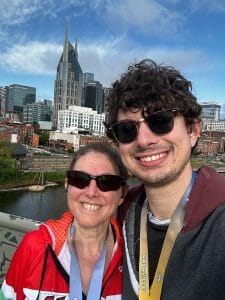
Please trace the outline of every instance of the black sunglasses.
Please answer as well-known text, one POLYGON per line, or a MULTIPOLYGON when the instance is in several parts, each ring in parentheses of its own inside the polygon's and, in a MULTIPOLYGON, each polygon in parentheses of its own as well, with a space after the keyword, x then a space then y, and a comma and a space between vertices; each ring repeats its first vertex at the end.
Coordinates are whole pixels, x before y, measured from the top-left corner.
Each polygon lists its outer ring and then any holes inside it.
POLYGON ((122 120, 116 123, 107 126, 108 130, 112 131, 113 134, 116 140, 120 143, 130 143, 135 140, 138 134, 139 124, 139 123, 144 121, 152 132, 158 135, 161 135, 169 133, 173 128, 174 124, 174 117, 178 111, 177 109, 173 109, 171 110, 164 110, 155 112, 146 116, 138 121, 130 120, 122 120))
POLYGON ((97 186, 100 190, 104 192, 109 191, 113 191, 118 190, 121 186, 126 184, 126 179, 120 176, 116 175, 110 175, 108 174, 96 176, 80 171, 77 171, 73 170, 71 171, 67 171, 67 176, 68 184, 69 184, 76 187, 80 189, 83 189, 89 185, 91 180, 94 179, 96 182, 97 186))

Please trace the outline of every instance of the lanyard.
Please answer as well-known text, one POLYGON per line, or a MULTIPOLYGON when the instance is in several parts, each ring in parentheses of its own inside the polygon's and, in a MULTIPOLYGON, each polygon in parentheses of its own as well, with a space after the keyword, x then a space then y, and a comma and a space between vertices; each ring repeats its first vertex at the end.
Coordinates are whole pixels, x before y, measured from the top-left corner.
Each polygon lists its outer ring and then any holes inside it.
POLYGON ((164 276, 166 267, 173 247, 176 239, 179 233, 183 226, 183 222, 185 210, 185 206, 190 193, 196 178, 196 173, 192 171, 192 179, 176 209, 172 216, 170 224, 166 234, 165 238, 159 259, 153 282, 149 292, 149 269, 148 252, 147 229, 147 212, 146 207, 143 207, 141 213, 140 241, 140 246, 139 269, 139 300, 160 300, 161 293, 164 276))
MULTIPOLYGON (((97 262, 96 264, 92 275, 90 284, 87 296, 87 300, 95 300, 100 299, 104 269, 106 253, 106 241, 103 246, 103 247, 100 258, 97 262)), ((69 300, 82 300, 82 288, 80 270, 79 263, 76 254, 74 244, 73 242, 72 244, 71 258, 70 271, 70 287, 69 300)), ((71 240, 73 240, 74 235, 75 231, 75 227, 72 223, 70 235, 71 236, 71 240)))

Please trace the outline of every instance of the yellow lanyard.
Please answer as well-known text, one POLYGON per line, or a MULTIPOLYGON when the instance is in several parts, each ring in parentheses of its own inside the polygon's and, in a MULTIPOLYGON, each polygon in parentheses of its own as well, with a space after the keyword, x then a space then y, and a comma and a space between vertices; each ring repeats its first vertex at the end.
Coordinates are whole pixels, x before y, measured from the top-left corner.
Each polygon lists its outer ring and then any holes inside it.
POLYGON ((139 269, 139 300, 160 300, 161 294, 165 271, 170 255, 176 239, 183 226, 183 222, 186 203, 195 180, 196 174, 193 172, 191 181, 181 200, 172 216, 172 218, 165 237, 154 278, 150 291, 149 290, 149 271, 148 252, 147 229, 147 211, 146 206, 142 208, 141 216, 140 235, 140 246, 139 269))
POLYGON ((140 237, 140 247, 139 268, 139 299, 144 300, 148 300, 149 298, 149 264, 148 255, 147 234, 147 211, 145 207, 143 207, 141 213, 140 237))

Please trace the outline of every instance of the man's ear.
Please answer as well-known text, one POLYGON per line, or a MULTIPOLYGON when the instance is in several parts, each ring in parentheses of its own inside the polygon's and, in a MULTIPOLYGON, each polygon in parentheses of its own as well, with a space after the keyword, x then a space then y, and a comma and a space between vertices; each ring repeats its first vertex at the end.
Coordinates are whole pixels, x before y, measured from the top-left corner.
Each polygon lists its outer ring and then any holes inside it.
POLYGON ((191 143, 191 145, 193 148, 196 144, 201 134, 202 124, 201 120, 200 119, 196 119, 194 123, 191 126, 191 130, 189 134, 191 143))

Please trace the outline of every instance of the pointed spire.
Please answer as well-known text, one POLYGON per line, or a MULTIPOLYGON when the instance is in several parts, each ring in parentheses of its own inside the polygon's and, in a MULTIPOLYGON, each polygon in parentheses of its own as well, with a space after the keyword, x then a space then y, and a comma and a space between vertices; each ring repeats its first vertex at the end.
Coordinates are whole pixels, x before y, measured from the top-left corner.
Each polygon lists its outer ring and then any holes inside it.
POLYGON ((63 53, 62 69, 63 67, 62 74, 62 90, 61 94, 62 100, 62 104, 61 109, 66 109, 67 107, 67 76, 68 56, 69 43, 68 38, 68 21, 66 17, 66 22, 65 37, 63 53))
POLYGON ((68 20, 66 17, 66 22, 65 37, 64 45, 63 56, 63 62, 68 62, 68 20))
POLYGON ((78 58, 78 39, 76 36, 75 49, 75 53, 77 60, 78 58))

